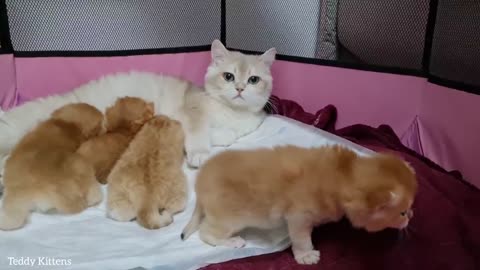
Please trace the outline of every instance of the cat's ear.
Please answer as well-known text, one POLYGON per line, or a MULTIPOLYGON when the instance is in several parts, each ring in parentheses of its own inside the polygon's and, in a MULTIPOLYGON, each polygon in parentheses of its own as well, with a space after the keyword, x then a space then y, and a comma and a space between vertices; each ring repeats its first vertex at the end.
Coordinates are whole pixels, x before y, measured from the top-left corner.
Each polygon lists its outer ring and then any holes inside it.
POLYGON ((217 64, 222 62, 228 54, 229 52, 226 48, 222 43, 221 41, 216 39, 216 40, 213 41, 211 47, 211 52, 212 60, 217 64))
POLYGON ((154 107, 154 103, 152 102, 148 102, 147 105, 147 113, 152 114, 154 114, 155 110, 154 107))
POLYGON ((415 170, 411 164, 407 161, 404 161, 405 166, 412 172, 410 173, 416 174, 415 170))
POLYGON ((393 206, 398 203, 399 199, 399 194, 394 191, 390 190, 379 190, 371 193, 368 197, 369 204, 375 211, 379 211, 393 206))
POLYGON ((266 64, 266 65, 270 67, 273 63, 275 61, 276 55, 277 53, 276 48, 271 48, 265 52, 261 55, 259 56, 260 60, 266 64))

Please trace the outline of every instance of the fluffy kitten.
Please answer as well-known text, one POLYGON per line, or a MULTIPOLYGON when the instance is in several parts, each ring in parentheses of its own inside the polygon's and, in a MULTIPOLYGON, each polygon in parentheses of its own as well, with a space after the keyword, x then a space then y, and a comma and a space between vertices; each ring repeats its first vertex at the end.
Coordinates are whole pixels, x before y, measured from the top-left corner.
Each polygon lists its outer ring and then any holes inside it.
POLYGON ((130 142, 146 121, 152 118, 154 114, 154 107, 153 103, 144 101, 143 99, 131 97, 124 97, 118 99, 111 107, 107 108, 105 115, 107 133, 91 139, 81 145, 77 152, 91 162, 94 167, 97 180, 102 184, 106 183, 107 177, 115 163, 127 147, 130 142))
POLYGON ((115 165, 108 178, 107 209, 110 218, 120 221, 129 221, 135 218, 140 225, 148 229, 156 229, 169 225, 173 220, 173 214, 183 211, 186 204, 187 194, 186 177, 182 168, 184 153, 184 134, 180 123, 165 116, 157 116, 145 124, 132 141, 115 165))
POLYGON ((0 211, 0 230, 7 230, 17 229, 23 226, 32 210, 47 211, 53 209, 64 214, 71 214, 80 212, 89 206, 96 204, 102 200, 102 194, 99 183, 96 181, 93 168, 83 157, 75 153, 80 144, 90 138, 102 132, 103 122, 103 114, 92 106, 82 103, 67 105, 53 112, 50 119, 43 122, 23 137, 13 150, 11 155, 6 162, 4 180, 4 195, 2 207, 0 211))
POLYGON ((261 55, 246 55, 238 52, 228 51, 219 40, 214 40, 211 47, 211 53, 212 59, 205 76, 205 89, 195 86, 191 82, 174 77, 145 72, 136 72, 111 74, 97 80, 92 81, 66 94, 52 96, 28 102, 5 113, 3 120, 0 124, 0 157, 7 155, 19 136, 21 136, 37 122, 45 118, 54 109, 71 102, 85 102, 93 105, 102 111, 113 103, 117 97, 128 96, 139 97, 155 103, 156 114, 163 114, 180 121, 186 134, 185 146, 187 154, 187 162, 194 167, 201 165, 209 156, 211 145, 224 146, 232 144, 236 139, 255 130, 264 120, 265 114, 262 109, 267 102, 272 90, 272 78, 270 68, 275 59, 276 51, 273 47, 261 55), (31 115, 30 111, 36 111, 35 115, 31 115))
POLYGON ((320 252, 313 249, 311 234, 313 227, 320 224, 339 220, 345 215, 354 227, 363 228, 370 232, 391 228, 401 229, 406 227, 412 215, 410 208, 413 202, 417 186, 414 171, 403 161, 393 156, 380 154, 370 157, 362 157, 350 150, 340 147, 325 147, 308 149, 291 146, 270 149, 225 151, 213 157, 204 164, 198 174, 195 187, 197 198, 196 207, 191 220, 182 233, 184 240, 198 228, 201 240, 211 245, 224 245, 234 247, 241 247, 246 243, 240 236, 232 236, 245 228, 252 227, 268 229, 287 222, 294 255, 297 262, 301 264, 316 264, 319 260, 320 252))

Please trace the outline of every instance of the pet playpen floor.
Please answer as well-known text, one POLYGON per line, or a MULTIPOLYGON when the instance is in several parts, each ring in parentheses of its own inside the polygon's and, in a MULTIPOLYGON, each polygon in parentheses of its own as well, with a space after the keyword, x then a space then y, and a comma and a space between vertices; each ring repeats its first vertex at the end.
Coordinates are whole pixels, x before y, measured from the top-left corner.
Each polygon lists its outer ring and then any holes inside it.
MULTIPOLYGON (((155 266, 159 269, 196 269, 209 263, 214 263, 283 250, 290 246, 285 228, 267 232, 250 231, 245 233, 247 240, 252 239, 246 247, 241 249, 213 248, 201 242, 196 233, 183 243, 180 239, 180 233, 190 217, 194 207, 193 187, 195 171, 184 166, 189 182, 189 201, 186 211, 175 216, 175 222, 167 227, 152 231, 144 229, 135 222, 120 223, 105 217, 105 202, 78 215, 70 216, 58 216, 35 213, 31 216, 30 223, 21 230, 0 233, 0 252, 3 256, 0 261, 0 270, 9 265, 8 257, 21 257, 36 258, 43 257, 59 259, 71 259, 71 264, 67 269, 127 269, 140 266, 147 268, 155 266)), ((243 138, 230 148, 249 148, 266 147, 283 144, 293 144, 307 147, 337 143, 346 145, 361 153, 369 154, 369 150, 321 130, 313 128, 280 116, 269 116, 257 131, 243 138)), ((30 265, 14 269, 32 269, 30 265)), ((214 152, 222 151, 222 148, 215 148, 214 152)))

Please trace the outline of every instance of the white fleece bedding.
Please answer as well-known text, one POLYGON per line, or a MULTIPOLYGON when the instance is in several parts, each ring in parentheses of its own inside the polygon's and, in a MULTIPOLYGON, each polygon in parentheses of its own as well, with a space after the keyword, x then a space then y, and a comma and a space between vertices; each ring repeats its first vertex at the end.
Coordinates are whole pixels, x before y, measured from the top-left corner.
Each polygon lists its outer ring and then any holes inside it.
MULTIPOLYGON (((151 268, 158 270, 195 269, 208 264, 226 261, 233 259, 274 252, 287 248, 290 243, 285 228, 267 232, 250 231, 243 235, 247 240, 247 247, 240 249, 234 249, 219 247, 211 247, 200 241, 196 232, 185 242, 180 241, 180 233, 190 217, 194 207, 194 194, 192 193, 195 171, 185 167, 189 182, 189 201, 186 211, 174 217, 175 222, 166 228, 150 231, 142 228, 136 222, 122 223, 105 218, 104 204, 91 208, 80 214, 72 216, 55 216, 35 213, 31 216, 29 224, 21 230, 6 232, 0 231, 0 269, 61 269, 104 270, 111 269, 120 270, 138 267, 151 268), (33 265, 15 266, 12 263, 20 263, 22 258, 25 263, 28 258, 33 265), (55 266, 54 259, 60 259, 61 265, 55 266)), ((290 144, 307 147, 331 144, 341 144, 353 149, 363 155, 371 155, 371 151, 328 133, 280 116, 269 116, 257 131, 241 139, 229 148, 243 149, 290 144)), ((214 152, 223 151, 223 148, 215 148, 214 152)))

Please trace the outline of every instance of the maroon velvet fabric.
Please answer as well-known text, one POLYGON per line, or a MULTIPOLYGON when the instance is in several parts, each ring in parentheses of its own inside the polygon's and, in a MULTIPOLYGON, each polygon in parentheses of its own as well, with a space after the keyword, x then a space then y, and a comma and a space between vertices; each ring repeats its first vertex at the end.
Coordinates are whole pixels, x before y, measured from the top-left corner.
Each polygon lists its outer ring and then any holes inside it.
POLYGON ((277 253, 241 259, 208 266, 202 269, 215 270, 245 270, 249 269, 262 270, 288 270, 312 269, 333 270, 373 270, 377 269, 400 270, 412 269, 433 270, 480 270, 480 191, 463 180, 458 172, 448 172, 434 163, 403 146, 391 128, 385 125, 375 128, 363 125, 355 125, 334 131, 336 108, 330 105, 314 114, 306 113, 297 103, 290 101, 284 101, 274 97, 269 113, 280 114, 329 131, 378 152, 390 152, 398 155, 408 161, 415 169, 418 175, 419 189, 414 206, 414 217, 409 225, 408 234, 392 230, 371 234, 352 228, 346 220, 318 227, 313 234, 314 246, 321 251, 321 260, 318 265, 302 266, 296 264, 289 249, 277 253))

